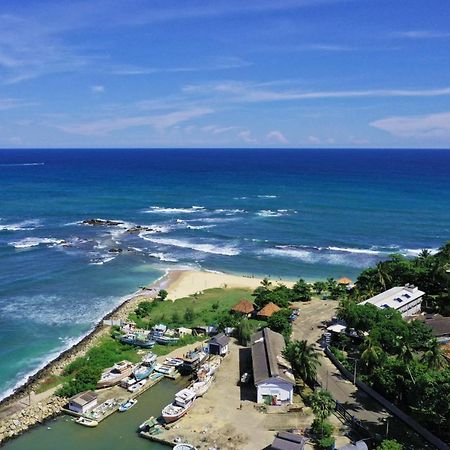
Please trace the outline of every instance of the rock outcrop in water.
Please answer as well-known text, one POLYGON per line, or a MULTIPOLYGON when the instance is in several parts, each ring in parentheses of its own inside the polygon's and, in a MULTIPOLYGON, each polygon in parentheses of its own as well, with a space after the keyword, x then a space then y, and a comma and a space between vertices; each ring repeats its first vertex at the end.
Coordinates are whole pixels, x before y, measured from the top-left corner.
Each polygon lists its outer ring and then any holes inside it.
POLYGON ((86 225, 97 226, 114 226, 123 225, 124 223, 125 222, 118 221, 114 221, 106 219, 87 219, 82 221, 82 224, 86 225))

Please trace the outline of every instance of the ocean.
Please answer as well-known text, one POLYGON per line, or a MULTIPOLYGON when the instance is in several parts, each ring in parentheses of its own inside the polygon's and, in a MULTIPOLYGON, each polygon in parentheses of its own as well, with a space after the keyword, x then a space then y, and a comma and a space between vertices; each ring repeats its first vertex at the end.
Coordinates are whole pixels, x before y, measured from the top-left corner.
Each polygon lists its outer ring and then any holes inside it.
POLYGON ((312 279, 347 276, 354 279, 362 269, 396 252, 412 257, 424 248, 435 250, 450 238, 450 150, 320 150, 156 149, 40 150, 0 150, 0 399, 43 364, 86 334, 103 315, 121 302, 121 298, 175 268, 186 267, 275 277, 312 279), (94 218, 117 221, 115 225, 86 225, 81 221, 94 218), (143 228, 127 231, 139 225, 143 228))

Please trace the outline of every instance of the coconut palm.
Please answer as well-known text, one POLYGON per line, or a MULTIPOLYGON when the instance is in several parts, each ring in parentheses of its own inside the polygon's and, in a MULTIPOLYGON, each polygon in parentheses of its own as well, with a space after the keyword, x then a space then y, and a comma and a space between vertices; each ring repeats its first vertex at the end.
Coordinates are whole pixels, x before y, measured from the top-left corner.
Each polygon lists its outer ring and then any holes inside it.
POLYGON ((306 340, 296 341, 289 342, 283 352, 283 356, 290 362, 295 373, 299 377, 305 382, 312 382, 316 377, 318 366, 320 365, 318 357, 318 353, 313 344, 309 344, 306 340))
POLYGON ((427 344, 427 350, 423 354, 421 358, 421 362, 425 364, 429 369, 434 369, 438 370, 446 366, 447 362, 444 356, 440 346, 436 339, 431 339, 427 344))
POLYGON ((383 262, 381 261, 376 264, 376 267, 377 277, 380 284, 383 288, 385 291, 387 288, 387 284, 391 281, 391 277, 387 270, 386 271, 387 265, 383 262))
POLYGON ((331 393, 324 389, 316 389, 310 398, 310 405, 312 410, 314 414, 318 420, 323 421, 331 415, 335 408, 335 402, 330 394, 331 393))
POLYGON ((364 342, 363 345, 364 350, 361 354, 361 360, 368 370, 371 373, 376 366, 381 362, 383 355, 383 351, 377 342, 369 337, 367 337, 364 342))

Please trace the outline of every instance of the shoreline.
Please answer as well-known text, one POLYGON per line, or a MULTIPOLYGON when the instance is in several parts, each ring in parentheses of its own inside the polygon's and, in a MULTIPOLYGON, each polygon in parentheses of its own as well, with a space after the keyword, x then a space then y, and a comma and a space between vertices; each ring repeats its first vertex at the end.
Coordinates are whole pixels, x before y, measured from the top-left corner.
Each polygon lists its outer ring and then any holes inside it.
MULTIPOLYGON (((14 409, 21 409, 16 405, 20 404, 26 408, 29 404, 29 398, 34 389, 46 378, 53 375, 58 375, 66 365, 79 356, 83 354, 93 346, 101 336, 108 332, 109 328, 103 325, 103 320, 124 320, 137 304, 145 298, 155 297, 159 290, 164 289, 169 290, 169 299, 173 300, 191 295, 199 291, 216 287, 245 287, 252 289, 259 285, 261 278, 257 276, 228 274, 224 272, 197 270, 176 269, 167 271, 163 275, 151 283, 129 295, 122 297, 123 301, 102 317, 92 328, 88 333, 28 377, 25 382, 16 387, 12 393, 0 400, 0 421, 15 413, 14 409)), ((38 395, 46 399, 52 396, 52 390, 50 389, 38 395)), ((273 282, 281 282, 292 286, 293 280, 273 280, 273 282)))

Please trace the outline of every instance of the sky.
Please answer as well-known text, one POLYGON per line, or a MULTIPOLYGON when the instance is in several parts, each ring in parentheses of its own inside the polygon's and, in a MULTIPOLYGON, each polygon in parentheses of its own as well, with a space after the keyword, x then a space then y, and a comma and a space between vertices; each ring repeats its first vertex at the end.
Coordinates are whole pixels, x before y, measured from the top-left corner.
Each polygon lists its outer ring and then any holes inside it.
POLYGON ((450 148, 450 4, 448 0, 75 0, 1 0, 0 5, 0 148, 56 147, 213 147, 374 148, 450 148))

